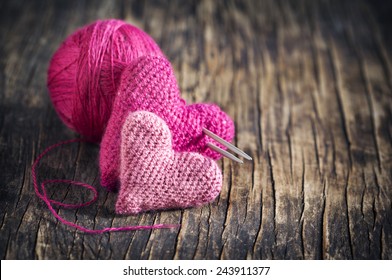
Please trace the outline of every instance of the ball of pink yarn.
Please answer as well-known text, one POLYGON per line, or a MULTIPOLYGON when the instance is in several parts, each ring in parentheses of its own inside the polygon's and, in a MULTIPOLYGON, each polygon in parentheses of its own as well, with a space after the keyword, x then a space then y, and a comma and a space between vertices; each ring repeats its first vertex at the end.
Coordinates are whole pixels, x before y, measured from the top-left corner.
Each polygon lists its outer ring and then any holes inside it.
POLYGON ((48 72, 48 87, 55 110, 66 125, 83 136, 89 141, 100 142, 109 119, 117 89, 123 69, 133 60, 146 54, 163 55, 160 49, 151 37, 139 29, 120 20, 97 21, 78 30, 72 34, 64 41, 51 60, 48 72))

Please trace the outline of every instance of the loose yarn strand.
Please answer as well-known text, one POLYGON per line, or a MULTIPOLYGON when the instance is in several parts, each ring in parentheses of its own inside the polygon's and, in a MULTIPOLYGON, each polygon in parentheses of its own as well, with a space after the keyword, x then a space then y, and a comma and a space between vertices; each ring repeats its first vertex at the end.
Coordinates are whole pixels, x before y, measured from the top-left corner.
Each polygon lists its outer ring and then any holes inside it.
POLYGON ((167 228, 176 228, 181 225, 175 224, 163 224, 140 226, 109 227, 97 230, 92 230, 76 224, 65 219, 60 216, 52 206, 55 205, 70 209, 76 209, 88 206, 95 202, 98 197, 98 193, 95 187, 88 184, 71 180, 61 179, 49 179, 45 180, 39 185, 37 177, 37 167, 44 156, 52 150, 60 146, 77 142, 86 142, 82 139, 72 139, 70 140, 64 141, 54 144, 47 148, 37 157, 32 166, 32 177, 36 195, 45 202, 52 214, 61 222, 66 225, 86 233, 93 234, 101 234, 107 232, 129 231, 158 229, 167 228), (91 190, 94 195, 92 199, 86 202, 78 204, 69 204, 50 199, 47 194, 45 185, 53 183, 66 183, 76 185, 91 190))

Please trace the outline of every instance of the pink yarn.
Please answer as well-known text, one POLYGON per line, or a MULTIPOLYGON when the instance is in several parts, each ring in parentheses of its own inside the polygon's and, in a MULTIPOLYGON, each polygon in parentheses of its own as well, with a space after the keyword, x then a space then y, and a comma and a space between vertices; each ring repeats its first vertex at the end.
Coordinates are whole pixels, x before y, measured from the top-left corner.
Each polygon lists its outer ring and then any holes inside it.
POLYGON ((211 202, 218 196, 222 185, 222 174, 215 161, 198 153, 186 152, 175 152, 172 147, 172 136, 169 128, 163 120, 153 113, 141 111, 128 114, 122 128, 121 161, 121 183, 120 190, 116 205, 116 212, 120 214, 135 214, 146 211, 165 209, 195 207, 211 202))
MULTIPOLYGON (((97 21, 78 30, 67 38, 53 56, 48 71, 48 87, 53 105, 58 114, 65 124, 80 134, 88 141, 100 142, 105 132, 108 121, 113 111, 113 105, 117 95, 121 98, 126 99, 128 94, 140 94, 140 98, 127 99, 123 103, 122 111, 127 110, 133 111, 142 109, 156 113, 164 119, 172 130, 177 123, 170 120, 174 118, 190 119, 197 114, 201 115, 202 123, 188 122, 184 127, 191 126, 191 133, 182 131, 180 125, 173 133, 175 150, 182 151, 195 151, 218 160, 221 155, 207 148, 205 138, 197 125, 201 126, 209 122, 216 128, 215 132, 228 141, 232 140, 234 133, 234 125, 230 118, 215 105, 192 105, 183 110, 185 102, 179 97, 180 93, 170 64, 164 57, 160 49, 151 37, 137 28, 120 20, 104 20, 97 21), (158 70, 147 72, 143 67, 155 66, 150 63, 145 65, 138 58, 147 56, 161 57, 164 65, 158 70), (173 106, 164 108, 165 105, 182 105, 181 109, 173 113, 173 106), (161 114, 157 110, 157 106, 142 103, 148 99, 160 108, 161 114), (158 84, 168 81, 168 85, 158 84), (219 130, 228 132, 222 135, 219 130), (163 100, 166 98, 173 98, 173 100, 163 100), (136 103, 130 105, 129 100, 136 103), (118 90, 121 82, 122 89, 118 90), (166 109, 171 112, 163 113, 166 109), (151 94, 147 98, 144 94, 151 94), (170 118, 166 117, 171 114, 170 118)), ((105 164, 100 164, 103 169, 103 178, 102 183, 111 190, 114 182, 110 177, 107 181, 105 164)), ((115 175, 118 175, 118 154, 115 160, 115 175)), ((117 135, 121 132, 118 128, 117 135)))
POLYGON ((51 60, 48 72, 48 80, 47 84, 54 107, 61 119, 66 125, 80 134, 88 141, 99 142, 105 130, 106 125, 112 111, 112 107, 123 69, 138 57, 148 54, 162 55, 161 51, 152 38, 144 32, 135 27, 120 20, 103 20, 97 21, 78 30, 67 38, 56 52, 51 60))
MULTIPOLYGON (((121 186, 116 211, 123 214, 134 214, 143 211, 172 208, 181 208, 200 205, 213 200, 220 192, 222 176, 217 165, 212 159, 218 159, 221 155, 208 148, 207 143, 215 141, 205 136, 201 128, 206 128, 230 142, 234 135, 234 123, 218 106, 211 104, 195 104, 187 106, 180 94, 173 70, 157 45, 147 34, 133 26, 119 20, 105 20, 93 23, 78 30, 68 37, 53 56, 48 71, 48 87, 55 110, 66 125, 83 136, 86 141, 101 142, 100 158, 101 184, 111 190, 115 190, 117 182, 120 178, 121 186), (158 153, 157 146, 162 149, 158 153)), ((69 180, 45 180, 39 185, 36 173, 36 169, 42 157, 52 149, 61 145, 82 140, 70 140, 49 147, 35 161, 32 168, 34 187, 37 194, 46 204, 55 217, 63 223, 88 233, 176 227, 176 225, 134 226, 93 230, 79 226, 60 217, 54 209, 53 205, 69 208, 77 208, 89 205, 97 199, 96 189, 90 185, 69 180), (76 204, 66 204, 51 200, 47 196, 45 186, 51 183, 67 183, 87 188, 94 193, 94 198, 86 203, 76 204)))
POLYGON ((38 197, 42 199, 47 205, 52 214, 61 222, 66 225, 70 226, 84 232, 92 234, 99 234, 107 232, 124 231, 142 230, 168 228, 175 228, 180 226, 178 225, 164 224, 160 224, 149 226, 134 226, 116 227, 112 227, 95 230, 89 229, 66 220, 59 215, 53 207, 52 205, 56 205, 67 208, 79 208, 87 206, 93 203, 97 200, 98 196, 96 189, 92 186, 87 184, 74 181, 70 180, 59 180, 61 179, 45 180, 39 186, 37 175, 37 168, 41 160, 47 153, 56 148, 63 145, 76 142, 80 142, 85 141, 80 139, 71 139, 73 140, 64 141, 53 145, 49 147, 37 157, 32 167, 32 177, 35 191, 38 197), (84 203, 76 204, 67 204, 53 200, 49 199, 47 195, 45 186, 51 183, 64 183, 77 185, 88 189, 92 191, 95 196, 89 201, 84 203))
POLYGON ((165 57, 147 56, 142 56, 125 68, 121 80, 118 93, 107 128, 101 143, 100 156, 101 184, 110 190, 115 190, 120 173, 120 159, 121 131, 126 117, 129 113, 142 110, 152 112, 162 118, 167 124, 171 131, 173 139, 173 150, 178 151, 197 152, 214 159, 220 158, 220 154, 208 148, 207 143, 212 142, 219 146, 220 144, 203 134, 202 128, 206 128, 228 141, 232 140, 234 133, 234 126, 232 120, 218 106, 211 104, 195 104, 187 106, 185 101, 181 98, 174 72, 169 61, 165 57))

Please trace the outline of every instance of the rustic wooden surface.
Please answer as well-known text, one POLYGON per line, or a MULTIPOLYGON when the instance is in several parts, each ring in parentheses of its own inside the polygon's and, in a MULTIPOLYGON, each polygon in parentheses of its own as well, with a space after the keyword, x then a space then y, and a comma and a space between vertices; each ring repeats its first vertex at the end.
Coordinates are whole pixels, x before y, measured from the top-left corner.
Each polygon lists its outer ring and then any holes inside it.
MULTIPOLYGON (((372 4, 362 1, 148 1, 11 1, 0 1, 0 210, 0 258, 5 259, 371 259, 392 259, 392 43, 390 14, 380 1, 372 4), (254 161, 239 165, 226 160, 219 160, 224 176, 224 184, 220 197, 213 203, 202 208, 146 214, 133 217, 114 216, 115 195, 100 188, 97 158, 99 147, 87 144, 65 146, 52 152, 40 166, 40 178, 62 178, 79 180, 99 187, 100 201, 87 209, 58 211, 63 217, 90 228, 113 226, 181 222, 181 229, 90 235, 83 234, 56 221, 47 208, 34 194, 30 172, 32 163, 38 154, 51 144, 76 137, 57 117, 49 100, 46 85, 46 72, 49 59, 62 40, 75 29, 96 19, 113 17, 124 19, 150 33, 173 63, 183 95, 190 102, 215 102, 232 116, 237 126, 235 144, 253 156, 254 161)), ((54 198, 70 201, 88 197, 87 193, 70 186, 53 186, 50 191, 54 198)))

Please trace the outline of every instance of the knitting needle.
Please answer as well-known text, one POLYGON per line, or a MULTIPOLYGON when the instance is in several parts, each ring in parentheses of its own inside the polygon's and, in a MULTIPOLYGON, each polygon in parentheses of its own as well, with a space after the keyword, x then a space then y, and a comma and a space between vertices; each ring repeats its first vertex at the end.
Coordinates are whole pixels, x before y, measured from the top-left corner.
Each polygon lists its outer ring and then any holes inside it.
MULTIPOLYGON (((247 154, 230 143, 223 139, 218 136, 212 132, 205 128, 203 128, 203 132, 208 136, 215 140, 227 148, 227 149, 232 151, 237 154, 242 156, 246 159, 248 160, 252 160, 252 158, 247 154)), ((221 154, 230 158, 234 160, 234 159, 224 154, 229 154, 232 156, 231 154, 216 146, 212 144, 211 143, 212 146, 209 145, 209 147, 221 154), (222 152, 222 151, 227 152, 225 153, 222 152), (218 148, 219 148, 219 150, 215 149, 218 148)), ((239 162, 236 160, 235 160, 235 161, 239 162)))
POLYGON ((230 153, 211 143, 207 143, 207 146, 215 151, 232 160, 239 163, 243 164, 243 161, 230 153))

